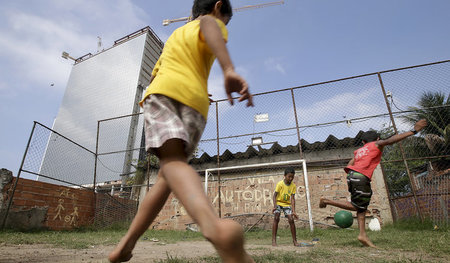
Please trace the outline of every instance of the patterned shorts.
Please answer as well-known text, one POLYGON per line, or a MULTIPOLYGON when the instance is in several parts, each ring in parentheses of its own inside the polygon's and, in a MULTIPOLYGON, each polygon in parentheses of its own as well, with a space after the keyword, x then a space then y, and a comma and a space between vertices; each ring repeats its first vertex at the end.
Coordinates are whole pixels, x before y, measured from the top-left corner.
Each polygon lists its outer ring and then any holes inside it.
POLYGON ((372 193, 371 186, 371 182, 369 178, 362 174, 351 170, 348 174, 347 177, 348 190, 351 194, 351 201, 352 205, 356 207, 358 212, 366 211, 371 199, 372 193))
POLYGON ((149 95, 144 102, 145 141, 147 152, 155 153, 155 149, 161 147, 167 140, 176 138, 185 141, 185 152, 187 157, 190 158, 196 149, 206 125, 206 121, 200 113, 193 109, 177 101, 163 95, 157 94, 149 95))
POLYGON ((292 214, 292 208, 289 206, 285 206, 285 207, 278 205, 277 206, 277 207, 275 211, 274 210, 274 214, 276 213, 280 213, 280 215, 282 210, 285 216, 286 218, 287 216, 292 214))

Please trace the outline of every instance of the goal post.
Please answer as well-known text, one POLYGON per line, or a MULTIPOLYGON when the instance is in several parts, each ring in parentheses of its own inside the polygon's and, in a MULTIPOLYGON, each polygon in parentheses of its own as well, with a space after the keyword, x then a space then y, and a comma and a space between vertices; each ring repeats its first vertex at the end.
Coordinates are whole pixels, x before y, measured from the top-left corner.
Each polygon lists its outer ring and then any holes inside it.
POLYGON ((314 229, 313 224, 312 213, 311 206, 309 188, 307 169, 306 162, 303 158, 298 160, 295 160, 275 162, 256 164, 245 165, 235 166, 216 168, 205 169, 205 177, 204 184, 205 192, 207 195, 208 183, 208 178, 211 172, 233 170, 251 168, 258 168, 271 167, 285 165, 289 165, 302 164, 303 175, 304 184, 305 186, 306 202, 308 213, 308 219, 311 232, 314 229))

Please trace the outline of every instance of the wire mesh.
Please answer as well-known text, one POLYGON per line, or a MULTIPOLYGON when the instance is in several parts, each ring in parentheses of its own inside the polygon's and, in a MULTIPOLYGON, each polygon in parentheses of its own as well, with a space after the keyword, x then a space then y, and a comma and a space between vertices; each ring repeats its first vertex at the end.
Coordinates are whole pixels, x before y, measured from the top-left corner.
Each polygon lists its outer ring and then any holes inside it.
MULTIPOLYGON (((450 159, 450 93, 450 61, 444 61, 430 64, 394 70, 263 93, 254 95, 255 108, 246 108, 244 103, 236 103, 233 107, 224 99, 211 104, 208 122, 191 164, 200 172, 210 168, 290 160, 303 158, 307 161, 311 184, 311 200, 314 218, 323 218, 322 223, 326 223, 329 217, 315 207, 322 192, 328 192, 335 200, 347 198, 345 175, 342 169, 351 158, 354 150, 362 146, 360 138, 362 131, 374 130, 380 133, 382 138, 411 130, 418 119, 426 118, 430 124, 422 132, 399 143, 385 147, 381 166, 388 196, 385 203, 389 202, 394 220, 415 217, 427 218, 438 224, 448 224, 450 159)), ((93 153, 80 145, 42 125, 37 125, 24 160, 23 171, 39 177, 39 180, 52 180, 64 184, 84 185, 93 183, 94 171, 98 193, 106 196, 98 198, 97 221, 103 224, 112 224, 113 213, 121 214, 120 220, 130 220, 136 211, 137 205, 156 177, 149 178, 149 173, 156 174, 157 159, 146 154, 143 148, 143 115, 136 114, 98 121, 97 153, 93 153)), ((282 179, 282 171, 273 168, 260 170, 224 174, 219 184, 218 174, 213 175, 208 186, 209 197, 223 216, 231 216, 252 214, 259 218, 267 213, 267 205, 275 183, 282 179), (252 202, 244 202, 246 198, 252 197, 252 202), (224 200, 219 207, 219 197, 224 200)), ((299 199, 304 193, 299 174, 297 183, 299 199)), ((382 198, 375 202, 383 203, 382 198)))
POLYGON ((94 170, 95 154, 87 149, 66 137, 37 122, 31 138, 30 144, 25 156, 24 162, 22 167, 22 171, 36 176, 35 179, 40 181, 64 185, 75 185, 79 186, 88 184, 92 184, 93 180, 94 170))

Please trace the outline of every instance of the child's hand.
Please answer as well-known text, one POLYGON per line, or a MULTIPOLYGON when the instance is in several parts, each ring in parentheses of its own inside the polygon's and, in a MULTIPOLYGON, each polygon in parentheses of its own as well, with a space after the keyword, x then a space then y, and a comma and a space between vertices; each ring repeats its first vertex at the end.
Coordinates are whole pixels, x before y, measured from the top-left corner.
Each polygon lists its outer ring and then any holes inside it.
POLYGON ((273 213, 278 209, 276 207, 272 209, 272 213, 273 213))
POLYGON ((239 93, 241 95, 238 101, 240 102, 244 100, 247 100, 247 107, 252 106, 253 106, 252 96, 250 92, 249 91, 247 82, 238 74, 232 69, 231 69, 224 72, 225 90, 229 101, 231 105, 235 104, 233 102, 232 93, 235 92, 239 93))
POLYGON ((417 121, 414 126, 414 130, 418 132, 422 130, 423 128, 427 126, 427 120, 425 119, 420 119, 422 120, 417 121))
POLYGON ((298 221, 298 215, 295 213, 292 214, 295 220, 296 218, 298 221))

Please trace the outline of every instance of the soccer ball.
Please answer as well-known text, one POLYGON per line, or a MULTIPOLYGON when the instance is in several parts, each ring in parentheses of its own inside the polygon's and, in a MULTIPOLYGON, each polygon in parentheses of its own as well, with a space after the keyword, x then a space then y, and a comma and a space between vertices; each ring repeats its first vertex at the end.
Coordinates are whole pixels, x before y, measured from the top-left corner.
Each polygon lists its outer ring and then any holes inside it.
POLYGON ((353 214, 347 211, 338 211, 334 216, 334 220, 336 224, 337 225, 342 228, 347 228, 353 225, 353 214))

